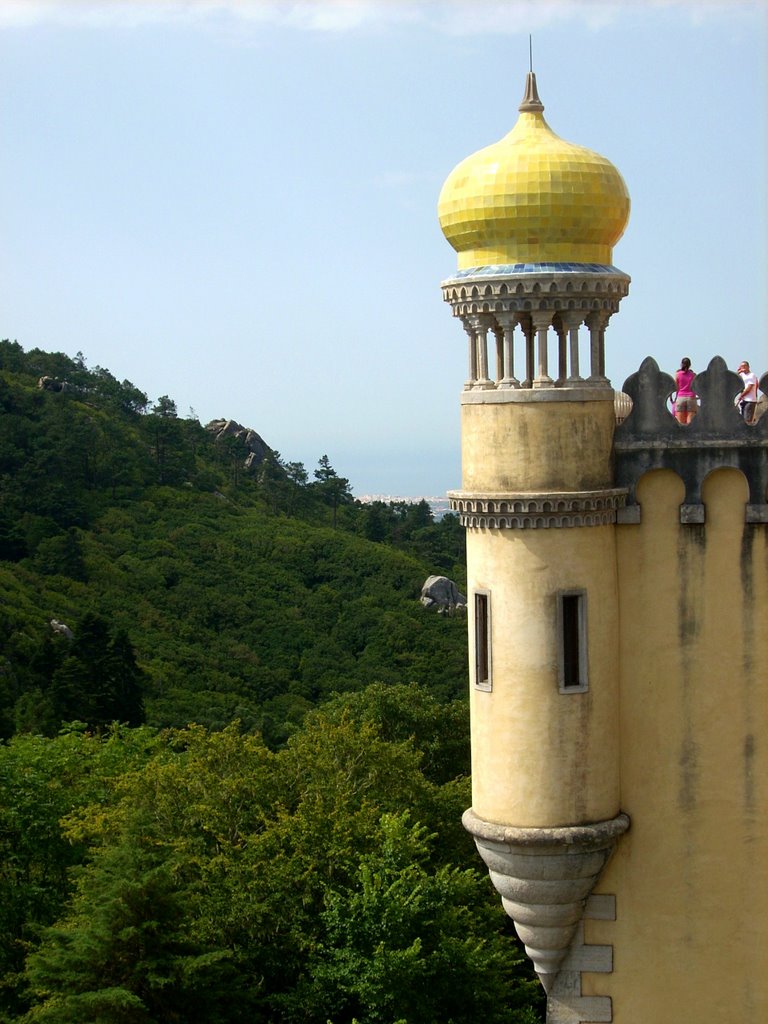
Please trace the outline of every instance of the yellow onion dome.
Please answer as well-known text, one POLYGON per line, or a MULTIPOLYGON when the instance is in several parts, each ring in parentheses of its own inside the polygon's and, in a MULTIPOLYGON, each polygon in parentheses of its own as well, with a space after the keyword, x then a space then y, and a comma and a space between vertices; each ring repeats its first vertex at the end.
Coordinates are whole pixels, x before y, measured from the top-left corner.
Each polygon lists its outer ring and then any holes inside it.
POLYGON ((593 151, 560 139, 550 128, 543 116, 544 109, 537 92, 534 73, 528 75, 525 95, 515 127, 504 138, 466 158, 449 175, 439 196, 438 211, 442 231, 457 253, 459 270, 485 266, 542 263, 612 264, 612 248, 624 232, 629 217, 630 199, 623 177, 611 162, 593 151))

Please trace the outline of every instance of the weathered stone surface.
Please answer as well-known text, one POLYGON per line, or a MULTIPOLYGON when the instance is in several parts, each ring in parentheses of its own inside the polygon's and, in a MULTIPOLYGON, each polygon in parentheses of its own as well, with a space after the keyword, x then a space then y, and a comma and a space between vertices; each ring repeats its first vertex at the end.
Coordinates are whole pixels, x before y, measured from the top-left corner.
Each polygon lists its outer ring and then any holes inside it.
POLYGON ((459 592, 455 582, 444 576, 433 575, 427 578, 422 588, 420 600, 425 608, 437 610, 439 614, 451 614, 455 612, 464 610, 466 606, 466 597, 459 592))
MULTIPOLYGON (((579 923, 560 971, 548 994, 546 1024, 608 1024, 613 1020, 611 999, 605 995, 582 996, 581 972, 598 973, 611 973, 613 969, 613 949, 609 945, 585 945, 583 923, 579 923)), ((583 919, 615 920, 615 897, 609 894, 593 895, 588 898, 583 919)))
POLYGON ((255 470, 272 450, 255 430, 246 427, 232 420, 218 419, 207 423, 205 429, 214 434, 217 441, 229 437, 234 437, 242 441, 248 453, 245 458, 244 463, 246 469, 255 470))

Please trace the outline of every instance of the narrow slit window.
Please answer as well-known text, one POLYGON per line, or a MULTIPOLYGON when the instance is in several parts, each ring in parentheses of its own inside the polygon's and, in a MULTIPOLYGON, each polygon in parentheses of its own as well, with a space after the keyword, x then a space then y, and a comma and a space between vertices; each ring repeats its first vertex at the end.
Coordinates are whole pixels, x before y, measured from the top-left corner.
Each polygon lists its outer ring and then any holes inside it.
POLYGON ((588 687, 587 665, 586 596, 585 591, 569 591, 558 594, 558 635, 560 688, 561 692, 584 692, 588 687))
POLYGON ((476 687, 486 690, 491 690, 492 686, 491 672, 490 625, 490 594, 486 592, 475 592, 474 599, 475 676, 474 681, 476 687))

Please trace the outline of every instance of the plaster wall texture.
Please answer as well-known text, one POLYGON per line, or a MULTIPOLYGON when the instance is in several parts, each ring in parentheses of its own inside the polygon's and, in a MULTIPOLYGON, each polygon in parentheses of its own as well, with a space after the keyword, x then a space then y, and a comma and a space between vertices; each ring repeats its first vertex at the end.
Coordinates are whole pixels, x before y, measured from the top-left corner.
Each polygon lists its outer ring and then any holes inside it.
POLYGON ((611 453, 615 416, 612 402, 543 402, 519 403, 511 401, 506 403, 462 406, 462 490, 482 493, 590 490, 612 486, 611 453))
POLYGON ((471 688, 473 810, 486 821, 520 827, 551 827, 606 820, 619 813, 618 732, 618 604, 614 526, 572 529, 501 530, 467 529, 470 636, 474 636, 473 590, 489 589, 491 614, 492 692, 471 688), (588 692, 559 693, 556 592, 574 589, 587 590, 589 686, 588 692))
POLYGON ((704 484, 705 525, 680 525, 679 506, 685 497, 682 481, 670 470, 653 471, 640 480, 641 524, 617 527, 620 612, 621 809, 631 816, 632 828, 622 839, 595 892, 616 894, 617 921, 585 921, 585 942, 614 946, 614 969, 611 975, 583 974, 582 992, 612 997, 614 1024, 678 1024, 682 1020, 734 1023, 768 1021, 768 775, 768 675, 764 655, 768 616, 768 529, 744 522, 747 482, 738 470, 722 469, 712 473, 704 484))

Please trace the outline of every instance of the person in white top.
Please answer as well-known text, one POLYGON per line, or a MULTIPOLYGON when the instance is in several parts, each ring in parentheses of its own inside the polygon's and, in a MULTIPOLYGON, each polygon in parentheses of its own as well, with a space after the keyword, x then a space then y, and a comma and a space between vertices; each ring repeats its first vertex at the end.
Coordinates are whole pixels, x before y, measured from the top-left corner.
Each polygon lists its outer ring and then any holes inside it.
POLYGON ((737 370, 742 379, 744 389, 735 400, 746 423, 753 423, 755 411, 758 396, 758 378, 750 369, 749 361, 742 361, 737 370))

